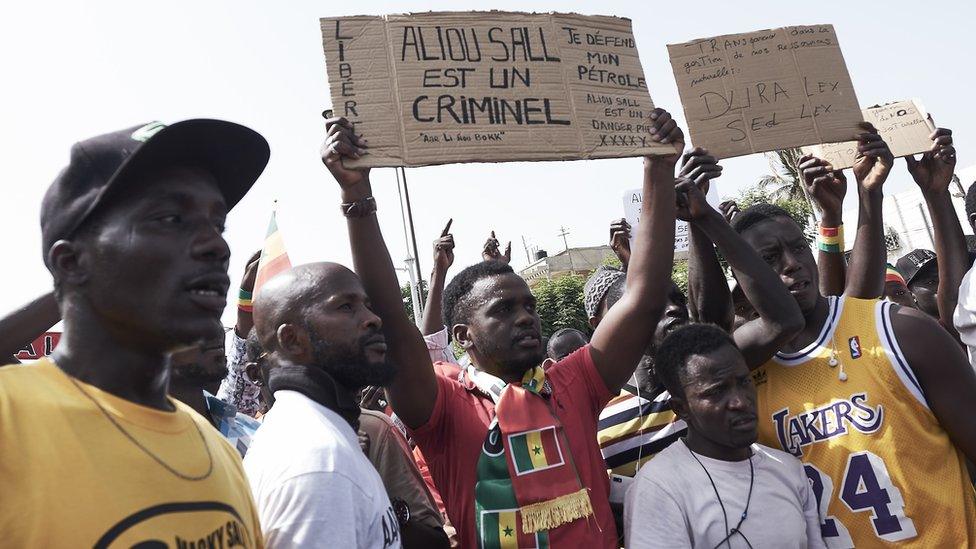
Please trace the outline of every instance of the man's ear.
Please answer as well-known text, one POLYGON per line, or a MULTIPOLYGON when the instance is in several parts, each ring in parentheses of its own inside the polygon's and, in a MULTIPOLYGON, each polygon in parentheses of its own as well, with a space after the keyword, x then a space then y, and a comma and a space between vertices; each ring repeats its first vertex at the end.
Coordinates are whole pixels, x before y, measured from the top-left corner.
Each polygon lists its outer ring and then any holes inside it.
POLYGON ((591 329, 596 330, 597 327, 599 323, 599 319, 596 317, 589 317, 588 319, 588 323, 591 328, 591 329))
POLYGON ((678 418, 687 421, 688 415, 688 410, 687 403, 683 397, 672 395, 670 397, 670 405, 672 410, 678 418))
POLYGON ((305 330, 301 329, 296 324, 286 323, 280 325, 277 329, 275 335, 279 352, 291 360, 305 361, 311 357, 311 343, 308 335, 305 330))
POLYGON ((466 351, 473 346, 473 342, 470 336, 468 326, 464 324, 455 324, 452 329, 452 335, 455 341, 466 351))
POLYGON ((974 231, 975 234, 976 232, 976 212, 974 212, 974 213, 968 216, 968 217, 970 224, 974 231))
POLYGON ((48 251, 47 262, 51 269, 53 277, 62 284, 77 286, 83 285, 89 277, 87 256, 84 252, 83 245, 76 241, 62 239, 54 243, 48 251))

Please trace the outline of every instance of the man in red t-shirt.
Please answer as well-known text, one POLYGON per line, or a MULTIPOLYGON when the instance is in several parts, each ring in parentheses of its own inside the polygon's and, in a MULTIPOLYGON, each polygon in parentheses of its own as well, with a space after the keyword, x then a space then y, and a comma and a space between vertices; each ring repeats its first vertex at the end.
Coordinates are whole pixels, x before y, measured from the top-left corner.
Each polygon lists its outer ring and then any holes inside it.
MULTIPOLYGON (((444 296, 445 325, 473 362, 470 378, 460 378, 436 374, 421 335, 404 311, 397 277, 377 221, 367 169, 348 169, 342 163, 343 158, 359 158, 366 153, 366 143, 343 117, 326 120, 328 136, 321 150, 322 159, 341 187, 342 210, 347 220, 355 268, 365 286, 375 312, 382 318, 392 360, 400 372, 387 390, 391 404, 424 453, 463 547, 491 546, 483 529, 476 528, 475 495, 482 449, 495 415, 495 402, 477 382, 479 372, 499 381, 505 393, 530 384, 523 378, 546 358, 535 300, 526 283, 507 266, 497 262, 482 262, 462 271, 449 283, 444 296)), ((649 140, 673 147, 671 154, 644 158, 642 221, 635 236, 636 245, 629 266, 626 293, 598 327, 589 344, 545 371, 545 403, 561 427, 559 435, 569 449, 558 456, 573 469, 592 506, 592 513, 548 529, 545 534, 551 547, 616 547, 617 535, 608 501, 609 485, 596 436, 599 411, 631 376, 666 305, 672 267, 675 211, 674 170, 684 145, 682 132, 666 111, 656 108, 651 114, 649 140)))

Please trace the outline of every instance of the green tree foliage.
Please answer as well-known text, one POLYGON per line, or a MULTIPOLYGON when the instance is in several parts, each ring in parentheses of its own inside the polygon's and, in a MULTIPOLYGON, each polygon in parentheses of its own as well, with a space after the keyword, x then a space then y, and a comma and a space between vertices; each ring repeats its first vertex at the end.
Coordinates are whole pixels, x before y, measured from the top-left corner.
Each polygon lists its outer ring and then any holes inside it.
POLYGON ((541 320, 543 336, 548 337, 556 331, 562 328, 574 328, 590 335, 591 331, 583 304, 583 293, 586 277, 575 274, 568 274, 549 280, 543 280, 532 290, 537 300, 537 311, 541 320))
MULTIPOLYGON (((416 323, 416 319, 414 317, 412 297, 409 284, 404 284, 400 286, 401 294, 404 306, 408 316, 412 322, 416 323)), ((421 297, 422 302, 425 304, 428 293, 428 285, 426 281, 421 281, 420 285, 421 297)))
POLYGON ((688 261, 683 259, 681 260, 675 260, 672 269, 672 279, 686 296, 688 291, 688 261))
POLYGON ((776 198, 771 191, 764 187, 762 183, 741 190, 736 200, 741 211, 753 205, 760 203, 771 203, 784 209, 799 223, 805 234, 811 235, 813 230, 812 210, 808 201, 802 196, 798 198, 783 196, 776 198))

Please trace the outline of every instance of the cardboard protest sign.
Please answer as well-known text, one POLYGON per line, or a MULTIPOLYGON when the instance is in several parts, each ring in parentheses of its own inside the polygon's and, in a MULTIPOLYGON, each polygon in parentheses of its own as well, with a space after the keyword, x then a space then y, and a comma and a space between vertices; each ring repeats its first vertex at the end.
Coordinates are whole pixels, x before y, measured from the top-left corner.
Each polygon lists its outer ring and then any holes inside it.
POLYGON ((19 360, 36 360, 51 355, 61 336, 61 332, 46 332, 24 347, 17 353, 16 358, 19 360))
MULTIPOLYGON (((640 221, 642 202, 642 189, 638 188, 624 192, 623 197, 624 217, 631 226, 632 238, 636 234, 640 221)), ((675 231, 674 253, 680 253, 687 252, 689 248, 689 230, 688 223, 680 220, 676 220, 675 231)), ((711 180, 706 197, 708 203, 717 209, 720 202, 716 183, 711 180)))
MULTIPOLYGON (((928 151, 932 146, 930 135, 936 128, 921 103, 916 100, 907 100, 869 108, 863 111, 864 120, 873 124, 887 144, 895 157, 902 157, 928 151)), ((857 150, 857 141, 849 141, 842 143, 822 144, 803 148, 804 153, 813 155, 828 161, 836 169, 844 169, 854 166, 857 150)))
POLYGON ((673 152, 673 148, 651 142, 649 113, 654 109, 639 58, 629 19, 565 14, 536 14, 492 11, 322 18, 320 22, 334 113, 350 120, 369 145, 369 154, 358 160, 343 161, 350 166, 416 166, 464 162, 488 162, 622 157, 673 152))
POLYGON ((848 141, 857 133, 861 111, 832 25, 788 27, 695 40, 687 43, 667 45, 692 141, 718 158, 724 158, 814 144, 848 141))

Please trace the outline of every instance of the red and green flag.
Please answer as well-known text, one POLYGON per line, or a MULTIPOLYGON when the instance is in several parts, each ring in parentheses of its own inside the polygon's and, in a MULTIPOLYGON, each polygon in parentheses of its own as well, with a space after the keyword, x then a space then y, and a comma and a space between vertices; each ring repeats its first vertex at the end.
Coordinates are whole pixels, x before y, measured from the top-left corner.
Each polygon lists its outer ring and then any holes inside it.
POLYGON ((480 539, 483 548, 516 549, 532 548, 545 549, 549 548, 547 532, 524 533, 517 508, 508 510, 483 511, 480 522, 482 530, 480 539))
POLYGON ((564 463, 562 453, 558 443, 555 427, 550 426, 540 429, 509 435, 509 447, 511 448, 516 474, 520 476, 559 466, 564 463))

